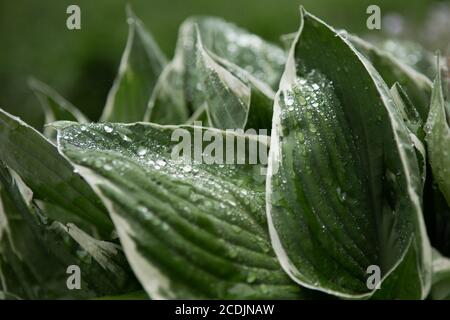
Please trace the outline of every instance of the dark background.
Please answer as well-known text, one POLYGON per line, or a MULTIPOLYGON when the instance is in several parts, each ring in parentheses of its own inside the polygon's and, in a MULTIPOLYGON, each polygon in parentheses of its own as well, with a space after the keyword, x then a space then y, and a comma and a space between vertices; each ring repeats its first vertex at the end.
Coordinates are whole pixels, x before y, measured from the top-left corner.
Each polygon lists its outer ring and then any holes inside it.
POLYGON ((126 3, 130 3, 135 12, 144 22, 168 57, 172 57, 179 25, 189 15, 214 15, 221 16, 273 42, 279 42, 279 35, 296 31, 298 27, 298 8, 301 3, 306 9, 337 28, 344 28, 351 32, 361 35, 393 36, 412 39, 421 43, 431 51, 439 48, 445 51, 450 38, 450 7, 448 1, 418 0, 277 0, 128 0, 0 0, 0 107, 19 116, 36 127, 42 126, 42 114, 36 100, 27 86, 27 78, 32 75, 52 86, 93 120, 98 118, 105 102, 106 96, 115 76, 127 35, 125 12, 126 3), (366 27, 366 8, 372 4, 380 5, 383 19, 382 31, 369 31, 366 27), (66 9, 71 3, 81 6, 82 30, 70 31, 66 28, 66 9))

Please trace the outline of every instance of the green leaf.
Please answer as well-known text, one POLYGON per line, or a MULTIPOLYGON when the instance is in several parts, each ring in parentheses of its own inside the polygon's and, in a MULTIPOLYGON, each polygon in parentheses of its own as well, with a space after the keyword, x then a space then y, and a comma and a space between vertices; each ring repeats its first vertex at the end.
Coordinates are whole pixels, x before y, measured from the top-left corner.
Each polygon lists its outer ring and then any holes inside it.
MULTIPOLYGON (((47 85, 32 77, 29 81, 29 85, 37 98, 44 112, 45 120, 46 124, 61 120, 74 121, 85 123, 89 121, 78 109, 47 85)), ((44 135, 53 139, 55 138, 55 132, 48 128, 44 128, 44 135)))
POLYGON ((419 44, 411 41, 399 39, 381 39, 373 43, 380 49, 390 54, 398 60, 430 78, 433 78, 436 73, 436 69, 434 63, 433 54, 429 52, 419 44))
POLYGON ((213 60, 204 49, 202 43, 199 33, 197 29, 196 53, 197 59, 196 63, 198 75, 197 90, 194 96, 201 96, 193 99, 200 105, 205 104, 209 122, 214 127, 221 129, 244 129, 246 125, 249 111, 251 90, 247 85, 213 60))
POLYGON ((196 108, 193 116, 189 119, 188 123, 207 117, 207 123, 213 127, 221 129, 270 129, 274 93, 269 86, 257 79, 240 67, 206 50, 203 45, 199 30, 197 29, 195 43, 195 76, 190 79, 189 86, 195 89, 191 92, 193 104, 196 108))
POLYGON ((189 112, 186 105, 184 94, 182 67, 181 63, 178 58, 176 58, 166 66, 159 78, 150 100, 144 121, 162 124, 181 124, 186 122, 189 117, 189 112))
POLYGON ((396 300, 401 299, 408 300, 412 298, 424 298, 420 281, 411 281, 411 279, 419 279, 421 276, 419 268, 417 268, 418 250, 412 238, 403 256, 399 259, 399 263, 382 283, 382 290, 375 291, 372 297, 373 300, 396 300))
POLYGON ((186 122, 185 124, 188 125, 193 125, 207 127, 212 127, 209 123, 206 105, 203 105, 203 106, 197 109, 186 122))
POLYGON ((166 59, 149 33, 141 22, 128 7, 127 9, 129 29, 127 44, 123 53, 117 77, 109 93, 103 114, 101 118, 103 121, 120 122, 129 122, 142 121, 147 110, 149 101, 158 79, 166 64, 166 59))
POLYGON ((258 136, 242 136, 213 129, 186 126, 178 127, 139 123, 126 125, 120 124, 106 124, 114 129, 111 133, 105 133, 103 124, 91 124, 84 132, 79 124, 62 122, 59 126, 59 149, 76 164, 79 170, 106 204, 115 224, 129 262, 146 291, 153 298, 219 298, 224 299, 243 298, 300 298, 309 296, 306 291, 291 281, 281 268, 271 247, 266 223, 264 181, 260 165, 250 165, 216 164, 230 156, 224 154, 212 161, 211 143, 218 148, 224 148, 226 139, 237 139, 255 147, 248 155, 250 160, 257 150, 267 150, 267 145, 258 136), (208 134, 215 142, 204 143, 208 134), (123 142, 123 135, 130 137, 130 142, 123 142), (181 160, 173 155, 181 155, 181 160))
POLYGON ((196 105, 193 96, 198 88, 193 84, 197 83, 196 79, 197 75, 196 63, 197 59, 196 52, 196 26, 198 26, 205 49, 210 52, 229 61, 245 70, 261 81, 267 84, 273 89, 277 89, 279 81, 284 67, 285 55, 282 49, 261 39, 261 38, 219 18, 207 17, 196 17, 191 18, 184 22, 180 29, 176 52, 176 54, 183 61, 184 69, 184 79, 186 99, 191 109, 195 109, 200 107, 200 105, 196 105))
POLYGON ((289 52, 293 42, 295 41, 297 33, 295 31, 294 33, 284 34, 280 36, 280 40, 283 45, 283 47, 287 53, 289 52))
POLYGON ((450 300, 450 259, 447 258, 441 255, 437 250, 433 250, 433 282, 431 290, 430 297, 435 300, 450 300))
POLYGON ((274 94, 271 88, 251 75, 251 74, 230 62, 213 54, 207 52, 202 43, 199 32, 197 32, 197 63, 198 81, 196 85, 201 90, 196 90, 194 101, 200 105, 205 104, 208 118, 208 123, 215 128, 224 129, 269 129, 271 125, 274 94))
MULTIPOLYGON (((429 100, 431 93, 431 81, 421 71, 416 69, 412 63, 408 58, 417 60, 420 55, 421 65, 425 64, 428 59, 425 55, 427 53, 411 49, 407 49, 396 42, 390 40, 383 44, 380 48, 354 35, 348 33, 344 30, 339 30, 338 33, 353 44, 357 50, 363 54, 371 62, 387 84, 391 87, 401 87, 400 93, 404 99, 405 95, 411 98, 411 103, 415 106, 415 110, 411 110, 411 112, 418 112, 424 124, 428 113, 429 105, 429 100), (401 53, 394 55, 393 46, 398 46, 402 48, 401 53)), ((295 33, 282 35, 281 40, 285 48, 289 49, 295 38, 295 33)), ((340 67, 338 71, 342 71, 340 67)))
POLYGON ((436 183, 450 206, 450 129, 446 119, 446 113, 444 96, 440 72, 439 71, 434 82, 433 87, 430 110, 425 127, 427 147, 429 157, 433 176, 436 183))
POLYGON ((98 198, 86 182, 75 172, 73 167, 63 156, 59 154, 57 148, 42 135, 19 119, 0 109, 0 159, 10 168, 16 171, 33 192, 36 199, 58 207, 68 212, 68 219, 61 223, 73 222, 89 232, 84 226, 90 227, 92 223, 96 230, 94 234, 98 231, 105 239, 109 239, 113 226, 106 210, 98 198))
POLYGON ((45 118, 45 122, 48 123, 64 120, 71 121, 76 121, 82 123, 90 122, 78 109, 56 92, 56 91, 37 79, 31 78, 29 81, 29 86, 33 91, 41 105, 44 111, 45 118))
MULTIPOLYGON (((428 174, 424 192, 424 213, 427 229, 431 244, 436 249, 446 256, 450 256, 450 208, 444 196, 435 183, 432 174, 428 174)), ((429 163, 428 162, 427 173, 432 171, 429 163)))
POLYGON ((408 95, 402 86, 397 82, 391 87, 391 94, 397 107, 399 112, 408 128, 420 141, 424 141, 423 122, 416 108, 410 99, 408 95))
POLYGON ((349 40, 358 50, 366 56, 383 78, 388 86, 393 86, 396 82, 400 83, 416 107, 423 122, 425 122, 428 114, 429 106, 429 101, 431 94, 431 81, 424 75, 398 59, 388 52, 382 50, 356 36, 341 32, 342 36, 349 40))
POLYGON ((399 83, 395 83, 393 87, 390 90, 395 105, 397 110, 409 131, 409 135, 415 150, 418 162, 421 172, 421 176, 424 189, 427 188, 426 182, 427 164, 427 159, 424 138, 425 134, 423 130, 423 123, 416 109, 403 88, 399 83))
POLYGON ((12 296, 28 299, 40 299, 89 298, 126 292, 140 288, 131 271, 119 246, 115 244, 94 239, 73 224, 63 225, 59 222, 50 220, 32 201, 32 194, 19 178, 15 177, 1 164, 0 172, 0 289, 12 296), (67 286, 68 273, 67 268, 73 265, 79 266, 81 273, 81 290, 69 290, 67 286))
POLYGON ((301 26, 290 52, 285 70, 275 102, 267 185, 267 195, 269 226, 273 245, 284 270, 299 284, 341 297, 352 298, 367 298, 375 293, 366 286, 368 266, 375 265, 381 269, 382 283, 378 296, 417 299, 427 296, 431 279, 431 252, 422 216, 421 204, 422 188, 421 174, 409 131, 403 122, 387 86, 369 62, 332 28, 303 10, 301 26), (392 292, 389 277, 394 273, 399 280, 407 271, 409 287, 392 292))

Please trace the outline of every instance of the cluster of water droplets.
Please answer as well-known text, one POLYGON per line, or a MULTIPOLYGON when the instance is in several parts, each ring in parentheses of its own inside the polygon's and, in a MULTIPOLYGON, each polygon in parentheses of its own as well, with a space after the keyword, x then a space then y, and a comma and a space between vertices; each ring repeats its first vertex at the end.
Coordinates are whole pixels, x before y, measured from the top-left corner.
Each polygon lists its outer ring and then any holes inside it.
MULTIPOLYGON (((263 190, 249 189, 246 185, 252 185, 251 179, 253 172, 249 171, 246 176, 238 167, 231 165, 220 165, 219 176, 216 168, 199 163, 186 161, 182 159, 177 160, 171 159, 168 151, 170 147, 161 139, 147 137, 148 132, 137 127, 128 128, 107 123, 99 124, 82 125, 81 130, 65 130, 64 139, 72 142, 83 140, 88 150, 95 151, 105 151, 93 156, 87 155, 81 159, 83 163, 101 169, 106 172, 114 171, 114 173, 126 175, 137 164, 143 168, 151 171, 149 177, 158 179, 162 182, 166 179, 180 182, 187 188, 183 196, 198 207, 210 211, 212 207, 216 213, 226 216, 228 221, 234 225, 233 230, 238 234, 241 230, 241 226, 252 226, 254 217, 260 218, 265 216, 263 190)), ((138 210, 151 221, 153 217, 145 205, 139 205, 138 210)), ((155 137, 159 133, 146 129, 155 137)), ((261 247, 268 248, 266 243, 262 243, 261 247)), ((190 210, 188 207, 182 210, 190 210)))
MULTIPOLYGON (((210 219, 209 228, 218 235, 218 241, 230 242, 225 253, 232 260, 246 262, 245 251, 231 239, 244 230, 254 235, 254 243, 259 246, 262 253, 268 253, 271 249, 270 243, 265 236, 265 228, 255 225, 255 221, 265 221, 265 211, 264 188, 250 188, 253 172, 249 171, 247 175, 243 175, 241 169, 231 165, 223 165, 219 170, 221 174, 217 174, 218 168, 197 163, 171 159, 164 148, 168 148, 164 140, 155 137, 156 133, 149 137, 144 129, 141 133, 137 127, 125 127, 106 123, 102 124, 83 125, 79 130, 67 130, 64 138, 69 142, 83 140, 87 149, 91 151, 101 151, 94 157, 88 153, 82 160, 85 164, 101 169, 106 173, 113 172, 127 176, 137 165, 152 172, 147 177, 154 181, 159 181, 159 188, 172 195, 176 195, 184 201, 173 201, 170 205, 185 216, 191 216, 195 210, 204 213, 204 219, 210 219), (177 188, 172 190, 173 182, 177 182, 177 188), (227 224, 226 228, 216 221, 221 221, 227 224)), ((137 204, 134 208, 141 217, 153 226, 168 232, 177 227, 164 219, 144 201, 137 204)), ((246 283, 253 284, 259 280, 259 272, 249 269, 245 276, 246 283)))
POLYGON ((238 28, 228 23, 215 42, 215 46, 218 54, 228 58, 232 62, 240 66, 257 78, 272 85, 277 82, 282 71, 285 61, 285 54, 281 49, 271 44, 266 42, 259 37, 238 28))
MULTIPOLYGON (((284 120, 291 118, 294 120, 288 124, 295 126, 295 124, 304 121, 311 125, 314 114, 320 117, 330 116, 325 111, 331 107, 330 104, 335 102, 333 100, 334 90, 332 82, 326 79, 327 78, 317 71, 313 70, 304 77, 298 77, 292 85, 290 89, 283 92, 281 104, 281 119, 284 120)), ((318 130, 314 127, 311 127, 312 134, 318 130)))
POLYGON ((334 94, 334 90, 332 82, 319 72, 314 69, 304 77, 298 77, 289 90, 284 91, 280 100, 280 115, 283 132, 283 139, 287 138, 297 146, 297 150, 303 155, 311 151, 314 144, 322 143, 321 131, 325 128, 330 128, 336 120, 336 111, 339 107, 339 103, 334 94))
MULTIPOLYGON (((285 196, 286 192, 292 192, 292 185, 288 185, 290 179, 299 179, 306 182, 305 177, 313 175, 316 170, 321 170, 317 163, 319 158, 324 165, 329 162, 330 151, 334 153, 333 157, 338 157, 341 169, 352 175, 352 180, 343 181, 333 175, 325 174, 320 178, 324 181, 318 185, 320 197, 311 204, 311 210, 329 205, 331 196, 334 200, 334 205, 345 208, 353 214, 359 204, 357 199, 353 197, 356 189, 361 190, 362 181, 355 177, 359 173, 352 171, 356 166, 352 154, 343 154, 332 151, 340 146, 334 146, 338 141, 354 146, 354 139, 351 132, 347 130, 342 107, 334 91, 333 83, 318 71, 313 70, 302 77, 297 78, 289 90, 282 92, 280 99, 280 118, 282 127, 281 146, 281 170, 273 179, 272 204, 276 207, 289 207, 285 196), (294 161, 293 172, 285 171, 283 167, 285 161, 294 161), (341 140, 335 138, 337 134, 341 135, 341 140), (292 177, 292 174, 298 174, 298 177, 292 177), (350 182, 355 184, 350 186, 350 182)), ((331 216, 327 218, 332 228, 342 228, 344 223, 335 217, 331 216)), ((353 219, 358 227, 366 225, 356 215, 353 219)), ((328 227, 323 223, 321 231, 327 232, 328 227)), ((291 168, 288 164, 285 168, 291 168)), ((324 210, 318 210, 317 214, 324 210)))

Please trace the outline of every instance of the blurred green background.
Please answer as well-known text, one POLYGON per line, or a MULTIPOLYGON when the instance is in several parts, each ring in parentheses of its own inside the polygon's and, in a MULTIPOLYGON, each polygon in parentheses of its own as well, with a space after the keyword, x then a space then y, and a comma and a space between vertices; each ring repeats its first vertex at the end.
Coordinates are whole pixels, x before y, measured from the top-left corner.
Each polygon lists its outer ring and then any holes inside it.
POLYGON ((130 3, 135 12, 144 22, 166 54, 172 56, 180 23, 190 15, 214 15, 221 16, 273 42, 279 42, 279 35, 296 31, 298 24, 298 8, 301 3, 308 10, 334 26, 362 35, 371 35, 381 32, 366 30, 366 8, 372 4, 379 5, 383 16, 382 33, 391 33, 398 37, 411 37, 425 45, 431 51, 440 48, 445 50, 449 32, 450 11, 447 1, 405 0, 387 0, 383 1, 367 0, 231 0, 72 0, 0 0, 0 106, 37 127, 42 126, 42 114, 36 100, 27 86, 27 78, 32 75, 52 86, 93 120, 98 118, 105 102, 106 96, 115 76, 127 35, 125 12, 126 3, 130 3), (66 8, 72 4, 80 5, 81 11, 82 30, 70 31, 66 28, 66 8))

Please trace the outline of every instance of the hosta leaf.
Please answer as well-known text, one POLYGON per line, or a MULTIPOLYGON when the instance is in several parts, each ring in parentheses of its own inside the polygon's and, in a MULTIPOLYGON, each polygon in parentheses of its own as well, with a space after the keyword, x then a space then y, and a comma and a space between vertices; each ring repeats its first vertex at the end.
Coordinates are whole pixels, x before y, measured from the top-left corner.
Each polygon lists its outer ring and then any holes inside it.
POLYGON ((424 143, 424 134, 422 121, 415 107, 402 87, 399 83, 395 83, 390 90, 396 109, 402 118, 406 126, 409 131, 409 135, 415 150, 420 170, 421 170, 421 175, 423 187, 426 188, 425 183, 426 185, 427 162, 426 151, 424 143))
POLYGON ((421 202, 422 185, 421 174, 409 131, 403 122, 386 85, 370 63, 334 30, 302 9, 302 23, 289 55, 286 67, 275 102, 267 186, 267 195, 269 226, 273 245, 283 267, 295 281, 307 287, 348 298, 369 297, 374 293, 366 284, 368 267, 374 265, 380 268, 383 281, 377 296, 401 298, 425 298, 430 285, 431 253, 422 217, 421 202), (405 273, 409 273, 408 280, 411 290, 389 284, 402 280, 405 273), (388 277, 396 274, 396 279, 388 277))
POLYGON ((208 53, 203 46, 200 37, 198 33, 197 58, 197 68, 199 75, 199 84, 202 90, 195 93, 203 96, 210 125, 220 129, 270 129, 272 117, 274 93, 268 85, 254 77, 250 73, 236 65, 212 53, 208 53))
POLYGON ((430 295, 432 299, 439 300, 450 300, 450 259, 447 258, 441 255, 437 250, 433 250, 433 282, 430 295))
MULTIPOLYGON (((81 123, 85 123, 89 121, 78 109, 60 95, 54 90, 45 84, 33 78, 29 80, 29 85, 37 98, 44 112, 45 120, 46 124, 56 121, 64 120, 71 121, 76 121, 81 123)), ((55 132, 48 128, 44 128, 44 135, 53 139, 55 138, 55 132)))
POLYGON ((144 121, 149 121, 160 124, 181 124, 186 122, 189 117, 189 112, 187 108, 184 95, 184 91, 182 69, 182 63, 179 58, 176 58, 165 67, 156 84, 148 106, 144 121))
POLYGON ((113 86, 110 90, 102 117, 103 121, 126 122, 142 121, 147 110, 148 104, 156 83, 166 63, 166 59, 151 36, 146 30, 142 23, 132 12, 128 6, 127 11, 128 15, 129 31, 126 47, 122 56, 118 74, 113 86))
MULTIPOLYGON (((59 150, 71 159, 104 201, 109 209, 128 259, 141 283, 152 298, 305 298, 306 292, 291 281, 281 268, 271 248, 266 222, 264 204, 264 176, 259 165, 206 164, 212 159, 206 156, 201 163, 197 157, 208 153, 209 142, 202 145, 201 134, 214 139, 220 148, 224 147, 225 140, 239 137, 248 144, 259 146, 258 150, 267 150, 267 145, 256 136, 245 137, 212 129, 208 130, 197 127, 160 126, 141 123, 127 125, 109 124, 114 130, 110 133, 106 133, 102 124, 93 124, 83 131, 79 125, 74 123, 59 123, 59 150), (179 143, 187 144, 183 157, 193 151, 194 163, 173 158, 173 154, 179 154, 179 143), (193 136, 196 141, 192 145, 186 141, 193 136), (124 142, 123 135, 130 137, 130 142, 124 142)), ((224 153, 219 158, 230 157, 224 153)))
MULTIPOLYGON (((120 248, 115 244, 94 239, 72 224, 65 226, 58 222, 52 221, 31 202, 31 198, 25 198, 22 190, 27 187, 19 187, 23 182, 15 179, 2 164, 0 171, 0 289, 15 297, 31 299, 56 298, 87 298, 129 292, 139 288, 120 248), (81 290, 69 290, 67 283, 68 276, 67 268, 73 265, 80 267, 81 285, 81 290)), ((27 195, 32 195, 28 189, 27 195)))
POLYGON ((61 96, 53 89, 47 85, 36 79, 33 78, 29 80, 29 85, 33 91, 41 105, 44 111, 45 119, 45 123, 50 123, 56 121, 64 120, 71 121, 76 121, 82 123, 90 122, 89 121, 86 116, 83 115, 82 112, 61 96))
POLYGON ((440 72, 438 74, 434 82, 430 110, 425 127, 427 147, 429 157, 433 176, 436 183, 446 199, 448 204, 450 205, 450 127, 446 120, 446 114, 445 103, 440 72))
POLYGON ((273 99, 274 94, 271 88, 251 75, 250 73, 228 61, 206 50, 203 45, 200 34, 197 27, 197 37, 195 41, 196 71, 195 78, 192 78, 190 83, 195 89, 192 93, 192 100, 195 106, 199 106, 193 116, 194 120, 202 119, 204 109, 208 120, 207 123, 213 127, 221 129, 269 129, 271 124, 273 99))
POLYGON ((280 36, 280 40, 283 45, 283 49, 284 48, 286 52, 289 52, 293 42, 295 41, 297 33, 295 31, 294 33, 284 34, 280 36))
POLYGON ((426 120, 429 108, 429 101, 431 94, 431 82, 427 77, 401 61, 388 52, 382 50, 356 36, 341 32, 342 35, 352 42, 355 47, 368 58, 389 86, 393 86, 396 82, 400 83, 412 101, 418 112, 423 122, 426 120))
POLYGON ((202 107, 196 110, 186 122, 185 124, 188 125, 194 125, 208 127, 212 127, 209 123, 206 105, 203 105, 202 107))
POLYGON ((180 29, 176 53, 182 59, 184 67, 184 81, 186 89, 186 97, 191 108, 195 109, 201 106, 194 105, 193 95, 198 88, 195 87, 197 74, 196 65, 196 25, 200 31, 201 36, 205 49, 217 55, 246 70, 256 78, 266 83, 273 89, 277 89, 279 80, 283 70, 285 59, 285 55, 282 49, 261 39, 261 38, 219 18, 207 17, 191 18, 184 22, 180 29))
POLYGON ((423 122, 416 108, 410 99, 408 95, 402 86, 397 82, 391 87, 391 93, 398 110, 408 128, 420 141, 424 141, 423 122))
POLYGON ((424 194, 424 213, 427 229, 431 244, 436 249, 446 256, 450 256, 450 207, 445 198, 433 179, 430 165, 428 164, 427 170, 428 174, 424 194))
POLYGON ((419 44, 414 42, 397 39, 383 39, 381 40, 375 41, 375 45, 382 50, 390 54, 400 61, 414 69, 432 79, 436 73, 436 66, 434 65, 433 54, 429 52, 419 44))
POLYGON ((36 199, 61 208, 68 212, 70 219, 62 222, 73 222, 81 227, 80 223, 88 226, 93 225, 98 232, 108 239, 113 227, 105 208, 86 182, 75 172, 72 166, 58 151, 54 145, 38 132, 17 118, 0 109, 0 160, 19 174, 24 181, 32 190, 36 199))
POLYGON ((196 50, 198 79, 197 85, 199 90, 193 95, 202 96, 193 101, 199 101, 199 105, 205 104, 209 122, 212 126, 221 129, 243 129, 246 125, 249 111, 251 90, 247 85, 213 60, 204 49, 202 43, 199 32, 197 32, 196 50))
POLYGON ((418 251, 414 243, 412 238, 404 254, 399 260, 399 264, 393 270, 385 279, 382 284, 382 290, 376 290, 371 299, 378 300, 387 300, 419 298, 425 298, 422 287, 422 283, 419 281, 411 281, 411 279, 420 279, 422 276, 418 267, 417 269, 418 251))
MULTIPOLYGON (((431 94, 431 82, 421 71, 428 63, 427 53, 411 49, 407 49, 403 46, 391 40, 387 41, 383 44, 380 44, 381 48, 343 30, 337 32, 346 38, 362 53, 368 58, 389 86, 401 85, 403 88, 401 94, 409 94, 416 109, 415 113, 419 110, 422 122, 425 122, 429 106, 429 98, 431 94), (394 54, 393 49, 394 45, 402 47, 402 53, 394 54), (421 68, 414 68, 415 64, 410 60, 413 59, 419 64, 418 57, 419 55, 421 68), (407 55, 406 51, 410 52, 407 55)), ((289 49, 295 38, 295 32, 281 36, 281 40, 285 48, 289 49)))
POLYGON ((440 75, 439 73, 434 83, 429 117, 425 126, 426 135, 425 137, 429 159, 429 164, 427 181, 426 190, 424 197, 425 211, 426 222, 432 245, 442 253, 446 255, 450 255, 450 204, 449 198, 450 184, 448 183, 450 176, 448 169, 450 162, 450 139, 449 128, 446 119, 445 102, 440 75))

